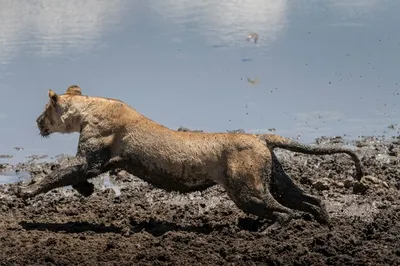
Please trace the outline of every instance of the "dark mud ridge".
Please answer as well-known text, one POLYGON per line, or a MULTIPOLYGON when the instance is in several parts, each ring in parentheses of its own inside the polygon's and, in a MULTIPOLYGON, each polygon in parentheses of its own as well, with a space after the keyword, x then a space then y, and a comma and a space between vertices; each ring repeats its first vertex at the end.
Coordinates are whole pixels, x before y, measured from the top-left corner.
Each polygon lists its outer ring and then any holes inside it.
MULTIPOLYGON (((57 189, 25 202, 14 196, 14 190, 21 183, 0 185, 0 265, 400 265, 400 139, 383 140, 365 138, 356 143, 368 176, 358 183, 352 180, 353 163, 347 155, 320 156, 306 155, 280 150, 275 151, 287 172, 301 187, 325 200, 331 219, 331 227, 321 226, 311 218, 292 220, 289 225, 268 235, 259 233, 270 223, 239 211, 218 185, 202 193, 181 194, 165 192, 155 188, 124 172, 110 176, 120 189, 104 188, 102 183, 108 176, 99 177, 93 180, 98 189, 92 196, 85 199, 69 188, 57 189)), ((34 178, 39 178, 59 167, 59 163, 36 163, 30 162, 17 165, 1 165, 3 170, 15 169, 29 171, 34 178)), ((344 142, 341 138, 322 138, 317 143, 344 142)))

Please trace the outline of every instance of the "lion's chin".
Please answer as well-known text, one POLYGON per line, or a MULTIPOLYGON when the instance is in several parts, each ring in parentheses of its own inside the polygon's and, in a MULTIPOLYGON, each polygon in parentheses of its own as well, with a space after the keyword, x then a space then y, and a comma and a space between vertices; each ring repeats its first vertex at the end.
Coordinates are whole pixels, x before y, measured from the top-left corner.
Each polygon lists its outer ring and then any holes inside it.
POLYGON ((48 138, 50 136, 50 132, 47 130, 40 130, 40 133, 39 133, 41 137, 46 138, 48 138))

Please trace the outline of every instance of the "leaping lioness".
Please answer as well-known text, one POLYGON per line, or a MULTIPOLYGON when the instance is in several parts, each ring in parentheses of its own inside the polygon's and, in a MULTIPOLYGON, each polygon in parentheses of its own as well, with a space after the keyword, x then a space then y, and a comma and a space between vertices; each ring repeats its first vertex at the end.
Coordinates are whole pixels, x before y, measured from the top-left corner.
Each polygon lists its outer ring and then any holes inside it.
POLYGON ((43 112, 36 120, 41 136, 46 137, 55 132, 64 133, 80 132, 77 154, 72 163, 66 167, 55 170, 42 180, 20 189, 19 195, 24 198, 29 198, 56 188, 70 185, 83 196, 90 196, 94 191, 94 185, 87 180, 115 168, 123 169, 157 187, 170 191, 178 191, 183 193, 202 190, 217 184, 221 185, 237 206, 246 213, 273 219, 280 222, 289 220, 296 214, 292 209, 310 213, 321 223, 327 223, 329 218, 324 206, 319 199, 304 192, 287 176, 273 151, 274 148, 283 148, 308 154, 324 154, 345 153, 351 156, 356 165, 356 178, 360 179, 363 174, 360 160, 354 152, 344 148, 307 146, 279 136, 270 134, 242 134, 191 132, 180 132, 169 129, 149 119, 121 101, 102 97, 83 96, 78 86, 74 85, 68 88, 65 94, 58 95, 50 89, 48 92, 49 100, 43 112))

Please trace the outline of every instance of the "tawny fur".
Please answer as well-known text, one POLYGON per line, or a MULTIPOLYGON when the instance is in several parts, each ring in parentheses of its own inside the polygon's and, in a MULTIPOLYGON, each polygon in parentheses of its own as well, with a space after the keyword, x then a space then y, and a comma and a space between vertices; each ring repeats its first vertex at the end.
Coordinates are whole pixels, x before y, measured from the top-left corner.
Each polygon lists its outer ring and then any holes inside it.
POLYGON ((294 216, 293 209, 311 213, 321 223, 327 222, 329 218, 324 207, 319 199, 304 192, 287 176, 273 152, 273 148, 285 148, 290 150, 312 154, 348 153, 356 163, 356 177, 360 178, 362 174, 361 163, 354 151, 336 147, 324 148, 307 146, 276 135, 239 134, 175 131, 161 125, 144 116, 122 101, 100 97, 83 96, 80 88, 75 85, 69 87, 64 95, 58 95, 49 89, 49 100, 43 113, 38 117, 37 122, 41 135, 46 137, 55 132, 64 133, 80 132, 77 157, 69 166, 54 171, 41 181, 21 189, 20 194, 26 199, 55 188, 70 185, 83 195, 88 196, 93 193, 93 185, 86 180, 117 167, 125 170, 157 187, 170 191, 188 192, 205 189, 216 184, 221 185, 239 208, 248 213, 264 217, 287 220, 294 216))

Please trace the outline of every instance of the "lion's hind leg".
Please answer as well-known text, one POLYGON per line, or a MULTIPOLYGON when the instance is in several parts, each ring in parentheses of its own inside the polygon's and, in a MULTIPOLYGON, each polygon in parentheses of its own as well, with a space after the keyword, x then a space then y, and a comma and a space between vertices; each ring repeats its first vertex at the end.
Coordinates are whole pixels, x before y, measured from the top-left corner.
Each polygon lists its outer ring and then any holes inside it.
POLYGON ((286 174, 282 166, 278 160, 275 154, 272 153, 272 178, 270 183, 271 185, 270 187, 271 191, 277 200, 283 205, 299 211, 306 212, 312 214, 319 223, 324 224, 329 223, 329 216, 327 212, 325 207, 320 199, 315 196, 308 194, 294 183, 292 179, 286 174))
POLYGON ((237 164, 235 167, 228 167, 226 183, 223 185, 229 196, 234 202, 236 206, 246 213, 255 215, 259 217, 273 220, 275 222, 271 227, 271 229, 277 227, 290 221, 294 216, 294 211, 289 208, 282 205, 273 197, 265 184, 265 175, 267 174, 262 172, 264 171, 250 162, 248 166, 243 160, 238 168, 237 164))

